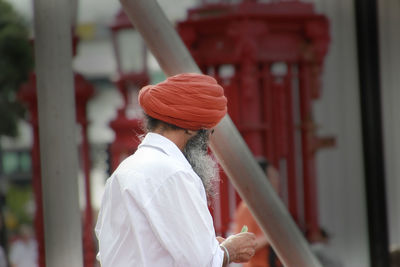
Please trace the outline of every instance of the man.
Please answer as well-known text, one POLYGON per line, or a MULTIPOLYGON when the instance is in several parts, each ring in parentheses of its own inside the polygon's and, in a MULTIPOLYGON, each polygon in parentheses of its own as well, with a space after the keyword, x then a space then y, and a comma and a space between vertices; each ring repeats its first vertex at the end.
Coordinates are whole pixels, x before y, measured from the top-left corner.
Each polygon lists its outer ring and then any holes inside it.
POLYGON ((37 243, 34 237, 34 233, 32 228, 30 225, 22 224, 19 228, 19 234, 20 234, 19 238, 12 243, 10 249, 10 267, 37 267, 38 265, 37 243))
POLYGON ((122 162, 107 182, 96 227, 96 232, 99 242, 99 253, 98 258, 103 267, 153 266, 180 266, 185 267, 226 266, 231 262, 246 262, 253 256, 255 249, 255 235, 251 233, 241 233, 226 238, 216 237, 211 216, 207 204, 207 197, 212 197, 217 172, 216 165, 207 153, 208 138, 212 130, 227 112, 227 102, 222 89, 212 77, 204 75, 187 73, 174 76, 159 84, 142 88, 139 94, 139 103, 147 116, 147 127, 148 132, 134 154, 122 162))

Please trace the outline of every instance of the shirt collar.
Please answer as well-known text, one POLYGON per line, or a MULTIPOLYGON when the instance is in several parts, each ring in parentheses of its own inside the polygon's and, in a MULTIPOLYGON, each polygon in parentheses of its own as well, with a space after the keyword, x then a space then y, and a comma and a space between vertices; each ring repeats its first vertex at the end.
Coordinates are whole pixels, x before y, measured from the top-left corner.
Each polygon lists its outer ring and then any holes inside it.
POLYGON ((176 144, 167 138, 159 134, 150 132, 151 133, 147 133, 145 137, 141 143, 138 148, 143 147, 153 147, 160 150, 166 154, 176 159, 181 162, 187 167, 192 168, 190 164, 185 157, 182 152, 176 145, 176 144))

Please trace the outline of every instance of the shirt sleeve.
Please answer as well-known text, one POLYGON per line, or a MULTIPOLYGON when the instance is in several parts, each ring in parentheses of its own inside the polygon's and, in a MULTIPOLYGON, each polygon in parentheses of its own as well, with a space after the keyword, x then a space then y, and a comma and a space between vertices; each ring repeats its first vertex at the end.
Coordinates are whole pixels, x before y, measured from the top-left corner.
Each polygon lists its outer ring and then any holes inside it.
MULTIPOLYGON (((143 211, 153 231, 160 243, 168 252, 174 260, 175 264, 174 266, 185 267, 191 266, 196 267, 203 266, 218 267, 222 266, 224 253, 220 248, 216 238, 212 218, 207 206, 207 202, 199 188, 200 181, 198 177, 194 177, 188 172, 180 171, 168 177, 158 189, 150 200, 144 204, 143 211)), ((124 201, 133 201, 129 195, 130 193, 128 189, 125 193, 124 201)), ((134 218, 131 218, 134 225, 134 218)))

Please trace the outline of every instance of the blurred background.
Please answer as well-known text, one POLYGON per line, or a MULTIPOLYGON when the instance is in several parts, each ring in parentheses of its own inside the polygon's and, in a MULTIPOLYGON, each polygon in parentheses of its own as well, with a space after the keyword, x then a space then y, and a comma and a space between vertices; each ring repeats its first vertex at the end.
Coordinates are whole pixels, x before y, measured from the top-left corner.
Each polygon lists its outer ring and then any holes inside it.
MULTIPOLYGON (((360 53, 364 45, 356 41, 360 27, 356 22, 357 3, 351 0, 268 1, 186 0, 158 0, 160 5, 176 28, 203 72, 215 76, 224 87, 229 101, 229 114, 257 159, 265 159, 278 171, 280 195, 299 227, 311 243, 324 232, 330 237, 324 248, 341 266, 357 267, 376 266, 371 258, 374 252, 371 236, 371 225, 383 231, 374 234, 390 249, 400 244, 400 168, 398 162, 400 154, 400 108, 398 104, 400 97, 400 31, 400 2, 395 0, 376 1, 378 58, 377 75, 382 127, 382 154, 380 158, 383 168, 374 179, 379 190, 369 191, 368 168, 364 162, 366 149, 363 143, 362 110, 363 89, 361 81, 371 79, 360 74, 360 53), (383 211, 377 216, 376 208, 383 211)), ((95 265, 96 244, 93 229, 106 180, 122 159, 134 152, 138 143, 137 134, 141 134, 141 112, 136 100, 138 89, 149 83, 153 84, 166 79, 162 70, 124 14, 119 1, 99 0, 79 0, 73 8, 75 16, 73 69, 75 74, 76 107, 80 170, 79 175, 80 203, 83 233, 85 267, 95 265)), ((32 47, 34 43, 33 20, 33 0, 0 0, 0 240, 7 262, 17 261, 22 254, 32 262, 14 266, 42 266, 43 228, 41 198, 35 75, 32 47)), ((225 236, 232 232, 236 207, 241 199, 222 172, 219 197, 211 207, 217 234, 225 236)))

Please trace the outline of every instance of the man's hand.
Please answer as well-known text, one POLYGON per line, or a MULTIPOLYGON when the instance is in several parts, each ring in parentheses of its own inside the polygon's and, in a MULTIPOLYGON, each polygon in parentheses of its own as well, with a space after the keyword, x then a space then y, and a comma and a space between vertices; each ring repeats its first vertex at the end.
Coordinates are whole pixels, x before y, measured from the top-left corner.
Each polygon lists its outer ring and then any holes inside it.
POLYGON ((249 232, 244 232, 234 235, 230 236, 221 243, 221 245, 225 246, 229 253, 231 263, 232 262, 240 263, 249 261, 255 252, 256 243, 254 234, 249 232))
POLYGON ((217 236, 216 238, 219 244, 221 244, 224 240, 225 242, 225 238, 221 237, 222 236, 217 236))

